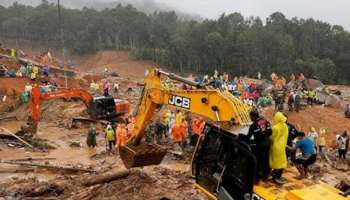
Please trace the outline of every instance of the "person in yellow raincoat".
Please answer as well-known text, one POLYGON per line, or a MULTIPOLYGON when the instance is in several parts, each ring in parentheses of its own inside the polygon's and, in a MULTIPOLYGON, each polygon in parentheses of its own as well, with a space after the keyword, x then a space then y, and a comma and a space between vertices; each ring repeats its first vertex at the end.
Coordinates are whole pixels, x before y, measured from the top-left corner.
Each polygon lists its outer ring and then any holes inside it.
POLYGON ((175 123, 178 124, 182 123, 182 120, 184 117, 181 111, 179 110, 177 110, 175 116, 175 123))
POLYGON ((167 110, 164 116, 164 120, 166 127, 166 132, 168 132, 170 128, 170 124, 171 112, 170 110, 167 110))
POLYGON ((287 167, 287 162, 286 149, 288 137, 288 128, 286 122, 287 118, 280 112, 277 112, 274 116, 274 125, 272 129, 272 134, 270 137, 271 142, 269 159, 269 163, 272 170, 272 177, 274 182, 279 184, 283 184, 284 180, 280 179, 282 178, 283 169, 287 167))

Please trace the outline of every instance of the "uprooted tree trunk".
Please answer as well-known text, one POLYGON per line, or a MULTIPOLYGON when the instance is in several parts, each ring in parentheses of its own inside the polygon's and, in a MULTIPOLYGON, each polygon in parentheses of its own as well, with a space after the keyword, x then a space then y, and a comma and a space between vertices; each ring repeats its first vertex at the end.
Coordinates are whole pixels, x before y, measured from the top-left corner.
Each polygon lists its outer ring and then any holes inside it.
POLYGON ((92 176, 83 181, 82 185, 87 186, 91 186, 93 185, 106 183, 122 178, 126 177, 130 174, 130 170, 122 170, 111 173, 107 173, 99 175, 92 176))

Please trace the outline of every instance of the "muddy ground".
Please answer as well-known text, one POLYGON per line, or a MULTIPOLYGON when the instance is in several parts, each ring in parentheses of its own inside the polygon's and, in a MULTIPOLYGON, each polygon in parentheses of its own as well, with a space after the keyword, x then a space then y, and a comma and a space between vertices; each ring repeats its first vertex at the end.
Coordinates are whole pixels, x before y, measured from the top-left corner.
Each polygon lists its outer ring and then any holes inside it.
MULTIPOLYGON (((71 128, 70 124, 73 117, 86 117, 85 105, 79 101, 53 100, 42 105, 42 117, 36 137, 53 149, 32 149, 18 141, 14 142, 8 139, 0 139, 0 198, 11 199, 162 199, 207 199, 207 197, 194 188, 190 170, 191 148, 187 149, 185 156, 179 156, 169 152, 159 166, 153 166, 132 170, 128 176, 101 184, 85 186, 84 181, 100 174, 111 173, 125 169, 117 153, 107 153, 102 125, 96 124, 98 133, 97 140, 97 149, 87 149, 86 140, 88 125, 81 124, 76 128, 71 128), (39 165, 62 167, 62 169, 41 167, 39 165), (10 163, 19 161, 23 165, 10 163), (29 167, 28 163, 38 165, 29 167)), ((134 108, 139 97, 139 87, 137 83, 142 81, 146 69, 156 65, 149 61, 134 61, 127 52, 118 52, 104 51, 94 55, 77 58, 78 68, 78 76, 67 81, 70 87, 87 89, 89 84, 93 80, 98 82, 103 79, 103 70, 105 66, 111 71, 120 76, 112 78, 121 84, 121 91, 116 97, 130 101, 134 108), (128 87, 134 88, 131 93, 125 94, 128 87)), ((289 120, 302 130, 307 131, 312 126, 316 128, 326 128, 330 131, 327 137, 327 143, 328 147, 334 147, 335 135, 346 129, 350 131, 350 121, 342 116, 341 108, 331 108, 320 106, 306 107, 299 113, 288 113, 289 120)), ((19 95, 28 80, 24 79, 18 79, 0 78, 0 91, 8 95, 8 102, 0 104, 0 117, 15 117, 8 120, 0 120, 0 134, 7 134, 6 131, 15 132, 25 123, 30 113, 27 105, 16 103, 19 95)), ((331 148, 328 153, 330 160, 316 163, 313 168, 313 176, 315 181, 321 180, 334 186, 341 180, 349 178, 350 174, 347 166, 340 168, 334 165, 336 154, 331 148)), ((265 111, 265 116, 271 120, 274 108, 269 107, 265 111)), ((64 77, 52 77, 60 85, 64 85, 64 77)), ((174 149, 170 142, 162 145, 173 153, 174 149)))

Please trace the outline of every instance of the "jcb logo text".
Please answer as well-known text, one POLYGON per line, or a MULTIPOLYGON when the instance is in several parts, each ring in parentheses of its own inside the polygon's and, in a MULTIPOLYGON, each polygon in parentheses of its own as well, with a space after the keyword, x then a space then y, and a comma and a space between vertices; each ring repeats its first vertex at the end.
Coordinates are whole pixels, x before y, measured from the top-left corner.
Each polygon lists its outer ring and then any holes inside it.
POLYGON ((169 101, 169 105, 173 105, 179 107, 187 109, 190 109, 190 103, 191 103, 189 98, 178 96, 170 96, 169 101))

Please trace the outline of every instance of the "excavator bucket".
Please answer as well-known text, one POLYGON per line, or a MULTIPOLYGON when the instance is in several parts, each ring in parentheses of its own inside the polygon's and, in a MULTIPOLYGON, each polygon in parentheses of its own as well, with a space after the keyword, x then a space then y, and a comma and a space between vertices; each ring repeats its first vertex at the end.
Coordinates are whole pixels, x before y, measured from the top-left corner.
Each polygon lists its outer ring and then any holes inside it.
POLYGON ((135 146, 131 144, 127 144, 129 145, 121 146, 119 149, 119 153, 121 158, 123 162, 127 169, 128 168, 141 167, 151 165, 156 165, 160 164, 162 160, 166 153, 166 149, 165 149, 158 145, 154 144, 142 144, 135 146))

